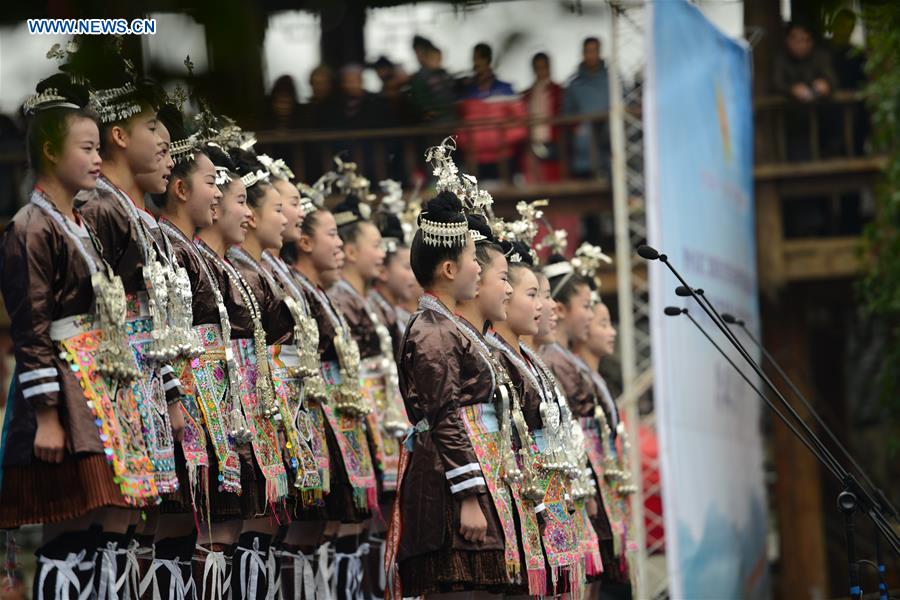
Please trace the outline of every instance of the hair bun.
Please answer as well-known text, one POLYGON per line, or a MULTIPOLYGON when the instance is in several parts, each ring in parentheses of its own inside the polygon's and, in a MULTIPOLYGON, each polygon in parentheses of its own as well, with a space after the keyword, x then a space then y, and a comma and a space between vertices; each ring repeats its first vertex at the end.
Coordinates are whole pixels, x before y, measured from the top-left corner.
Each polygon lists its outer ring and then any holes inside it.
POLYGON ((216 168, 217 167, 224 168, 235 173, 236 171, 234 163, 226 151, 220 146, 216 144, 212 144, 208 143, 203 145, 202 148, 203 152, 208 156, 216 168))
POLYGON ((485 217, 479 214, 467 214, 468 227, 470 231, 476 232, 480 235, 475 236, 476 243, 496 243, 496 239, 490 226, 485 217))
POLYGON ((466 219, 463 209, 463 205, 461 201, 453 192, 447 191, 443 191, 427 202, 423 214, 427 214, 428 221, 443 223, 453 223, 460 222, 466 219))
POLYGON ((161 106, 157 113, 157 118, 168 130, 173 141, 186 139, 188 135, 184 122, 183 114, 174 104, 166 103, 161 106))
POLYGON ((505 241, 501 244, 504 254, 511 263, 525 264, 530 266, 534 266, 534 260, 531 248, 526 244, 520 241, 505 241))
POLYGON ((240 175, 246 175, 250 173, 255 173, 259 171, 267 172, 265 167, 257 158, 255 154, 251 151, 240 148, 232 148, 228 150, 228 154, 233 164, 235 171, 240 175))
POLYGON ((403 228, 401 220, 396 214, 385 212, 379 212, 376 216, 375 221, 383 238, 389 238, 404 241, 406 233, 403 228))

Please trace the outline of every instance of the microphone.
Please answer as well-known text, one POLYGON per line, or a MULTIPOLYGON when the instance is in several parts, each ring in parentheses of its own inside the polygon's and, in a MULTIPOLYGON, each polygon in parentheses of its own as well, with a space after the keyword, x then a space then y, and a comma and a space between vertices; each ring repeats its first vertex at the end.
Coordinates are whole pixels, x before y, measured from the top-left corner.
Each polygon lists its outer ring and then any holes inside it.
POLYGON ((637 249, 637 253, 643 258, 647 260, 654 260, 661 259, 664 263, 666 259, 665 255, 661 255, 656 249, 648 245, 640 245, 637 249))
POLYGON ((745 323, 743 320, 739 320, 734 316, 729 313, 722 313, 722 318, 725 323, 730 324, 736 324, 743 327, 745 323))
POLYGON ((667 316, 677 316, 687 312, 687 310, 679 307, 672 306, 668 306, 663 310, 667 316))
POLYGON ((638 254, 647 260, 661 260, 681 284, 689 291, 691 296, 695 298, 702 309, 755 373, 775 395, 790 417, 790 420, 779 412, 775 412, 778 416, 813 454, 828 471, 843 483, 844 489, 858 493, 864 500, 865 514, 869 517, 897 554, 900 555, 900 537, 885 517, 879 506, 872 497, 839 462, 797 412, 723 321, 711 303, 700 293, 695 292, 684 278, 668 260, 667 256, 658 252, 655 248, 643 244, 637 250, 638 254))

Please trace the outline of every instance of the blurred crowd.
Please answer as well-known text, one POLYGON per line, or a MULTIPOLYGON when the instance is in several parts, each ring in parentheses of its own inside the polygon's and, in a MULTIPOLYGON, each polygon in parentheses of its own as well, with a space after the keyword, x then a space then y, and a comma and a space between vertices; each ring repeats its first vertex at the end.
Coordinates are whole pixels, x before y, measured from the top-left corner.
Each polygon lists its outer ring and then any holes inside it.
MULTIPOLYGON (((595 176, 604 170, 608 162, 608 136, 603 115, 609 108, 608 74, 599 38, 587 37, 581 44, 582 62, 563 86, 553 78, 550 56, 540 51, 531 58, 534 81, 527 89, 516 91, 511 84, 500 79, 494 71, 494 54, 491 45, 480 43, 473 47, 471 72, 456 76, 444 67, 442 50, 425 37, 415 36, 412 43, 419 69, 410 74, 384 55, 368 65, 349 64, 336 71, 325 65, 317 66, 310 74, 311 97, 301 104, 294 80, 286 74, 276 80, 271 91, 267 126, 271 129, 295 129, 341 131, 428 126, 457 133, 461 150, 474 153, 478 176, 489 180, 499 178, 499 161, 511 161, 515 168, 524 171, 523 162, 528 151, 538 159, 541 180, 559 179, 560 129, 552 120, 562 115, 602 115, 573 127, 567 146, 570 172, 577 177, 595 176), (373 69, 382 87, 376 94, 363 87, 364 69, 373 69), (512 126, 495 127, 474 125, 484 123, 515 122, 512 126)), ((397 145, 388 140, 388 155, 396 155, 397 145)), ((335 142, 330 149, 335 152, 349 149, 335 142)), ((319 161, 319 156, 309 158, 313 172, 319 161)), ((403 180, 406 174, 392 171, 392 177, 403 180)))

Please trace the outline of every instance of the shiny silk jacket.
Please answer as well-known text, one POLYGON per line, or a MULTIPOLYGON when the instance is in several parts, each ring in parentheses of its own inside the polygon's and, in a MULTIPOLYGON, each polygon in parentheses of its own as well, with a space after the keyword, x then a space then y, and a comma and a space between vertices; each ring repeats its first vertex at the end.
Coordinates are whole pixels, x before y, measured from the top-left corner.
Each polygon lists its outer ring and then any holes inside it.
POLYGON ((401 484, 400 493, 402 528, 398 557, 399 561, 450 546, 455 550, 481 551, 502 549, 504 544, 501 526, 484 482, 479 463, 460 413, 460 407, 493 401, 494 381, 490 366, 449 315, 423 306, 412 317, 402 340, 398 358, 400 386, 410 423, 417 424, 418 433, 414 437, 414 448, 401 484), (460 506, 464 498, 477 495, 488 525, 485 542, 475 545, 464 540, 459 532, 460 506))

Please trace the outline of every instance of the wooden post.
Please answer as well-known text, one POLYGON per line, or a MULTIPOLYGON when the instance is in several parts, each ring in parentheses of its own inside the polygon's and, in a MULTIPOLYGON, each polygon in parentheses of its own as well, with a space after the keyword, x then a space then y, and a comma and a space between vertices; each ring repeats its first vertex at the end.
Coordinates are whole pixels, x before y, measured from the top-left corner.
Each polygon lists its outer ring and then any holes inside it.
MULTIPOLYGON (((780 541, 780 560, 779 579, 776 586, 776 598, 822 598, 828 591, 828 583, 822 506, 820 465, 809 451, 777 417, 771 414, 770 419, 773 424, 772 447, 776 473, 774 497, 780 541)), ((778 304, 763 302, 763 341, 804 395, 813 398, 810 376, 810 361, 809 340, 804 303, 792 294, 791 301, 778 304)), ((809 415, 800 402, 792 404, 803 418, 809 422, 809 415)), ((767 368, 768 375, 777 383, 776 374, 767 368)))

